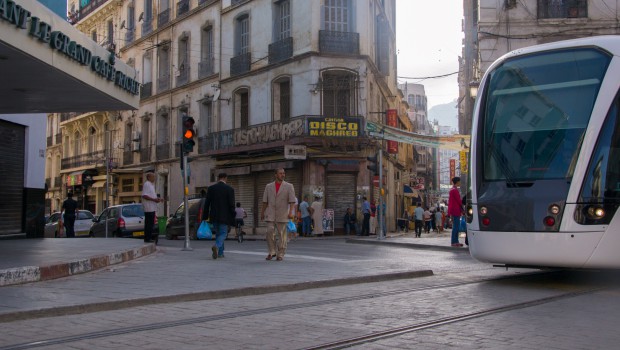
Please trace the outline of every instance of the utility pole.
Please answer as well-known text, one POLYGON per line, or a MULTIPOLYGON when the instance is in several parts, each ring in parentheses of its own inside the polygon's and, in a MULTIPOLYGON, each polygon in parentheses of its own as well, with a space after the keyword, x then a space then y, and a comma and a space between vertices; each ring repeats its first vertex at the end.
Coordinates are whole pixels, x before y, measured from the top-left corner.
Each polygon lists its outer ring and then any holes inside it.
POLYGON ((191 117, 183 114, 182 119, 182 131, 181 153, 181 170, 183 178, 184 218, 185 242, 183 250, 187 251, 191 251, 190 245, 189 228, 189 219, 188 196, 189 192, 188 187, 188 179, 189 173, 187 155, 192 152, 195 144, 194 137, 195 139, 195 133, 194 128, 195 120, 191 117))
MULTIPOLYGON (((106 208, 110 207, 109 200, 109 179, 110 157, 110 131, 106 130, 107 135, 106 136, 105 164, 106 170, 106 208)), ((106 217, 105 230, 105 237, 108 238, 108 224, 107 219, 106 217)))

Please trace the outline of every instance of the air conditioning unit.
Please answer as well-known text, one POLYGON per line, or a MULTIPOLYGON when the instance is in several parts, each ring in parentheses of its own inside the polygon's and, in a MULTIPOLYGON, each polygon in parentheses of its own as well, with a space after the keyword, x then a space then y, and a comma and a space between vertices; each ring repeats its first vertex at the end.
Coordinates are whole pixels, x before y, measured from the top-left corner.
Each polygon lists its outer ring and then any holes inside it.
POLYGON ((140 150, 140 142, 138 141, 139 142, 134 141, 133 143, 132 141, 131 150, 135 152, 141 151, 140 150))
POLYGON ((132 141, 137 142, 135 141, 140 141, 141 137, 140 131, 133 131, 132 134, 132 141))

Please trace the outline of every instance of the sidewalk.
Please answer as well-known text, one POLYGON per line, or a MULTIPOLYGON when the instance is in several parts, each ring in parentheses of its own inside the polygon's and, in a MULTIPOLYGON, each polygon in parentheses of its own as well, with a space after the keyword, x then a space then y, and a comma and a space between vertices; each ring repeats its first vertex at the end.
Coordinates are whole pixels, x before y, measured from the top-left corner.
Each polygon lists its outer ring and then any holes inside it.
MULTIPOLYGON (((138 239, 100 238, 87 238, 61 239, 50 238, 46 239, 28 239, 0 240, 0 287, 4 286, 49 280, 92 271, 104 268, 108 266, 122 263, 154 253, 157 249, 153 243, 147 244, 138 239)), ((399 232, 388 233, 386 239, 379 239, 375 236, 363 237, 358 236, 328 235, 313 237, 297 237, 296 240, 344 239, 347 243, 366 244, 379 244, 403 246, 420 249, 459 250, 464 250, 468 248, 456 248, 450 246, 450 232, 423 234, 421 238, 415 238, 413 231, 407 233, 399 232)), ((245 240, 265 240, 265 235, 251 235, 247 234, 245 240)))

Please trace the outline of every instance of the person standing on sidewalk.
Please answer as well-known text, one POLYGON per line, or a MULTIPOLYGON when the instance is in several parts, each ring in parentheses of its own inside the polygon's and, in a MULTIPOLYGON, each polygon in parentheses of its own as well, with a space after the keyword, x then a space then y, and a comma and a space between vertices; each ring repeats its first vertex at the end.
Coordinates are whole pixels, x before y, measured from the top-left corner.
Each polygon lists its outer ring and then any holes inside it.
POLYGON ((368 202, 367 197, 363 197, 362 209, 363 219, 362 228, 361 233, 356 235, 366 236, 370 235, 370 221, 371 209, 369 201, 368 202))
POLYGON ((312 204, 311 205, 311 212, 313 223, 314 221, 313 228, 313 235, 324 235, 323 220, 323 206, 320 196, 316 195, 312 204))
POLYGON ((64 214, 64 221, 63 223, 65 227, 65 236, 68 238, 75 238, 74 226, 76 217, 79 213, 78 208, 78 203, 72 197, 72 193, 68 191, 67 195, 67 199, 63 202, 62 207, 64 214))
POLYGON ((268 255, 265 260, 272 260, 275 256, 278 261, 282 261, 285 254, 287 243, 287 222, 295 218, 295 208, 296 198, 294 192, 294 186, 290 183, 284 181, 286 171, 282 168, 277 168, 275 174, 275 181, 266 185, 263 196, 263 202, 260 219, 268 223, 266 236, 268 247, 268 255), (277 243, 276 240, 276 232, 277 234, 277 243))
POLYGON ((462 211, 462 202, 459 190, 460 182, 460 177, 454 177, 452 180, 453 186, 449 193, 448 210, 448 215, 451 216, 452 220, 451 246, 456 247, 461 247, 464 245, 459 242, 458 236, 459 234, 459 228, 460 218, 462 211))
MULTIPOLYGON (((164 200, 157 196, 154 185, 155 181, 155 176, 154 172, 146 172, 146 180, 143 185, 142 198, 143 209, 145 214, 144 225, 144 242, 152 242, 153 240, 152 233, 155 221, 155 216, 157 209, 157 204, 164 200)), ((157 236, 155 239, 155 243, 157 243, 157 236)))
POLYGON ((310 206, 308 202, 307 203, 308 197, 309 196, 305 195, 304 194, 303 200, 299 205, 299 209, 301 214, 302 226, 302 235, 305 237, 310 235, 311 233, 311 222, 312 220, 309 208, 310 206))
POLYGON ((215 243, 212 247, 212 258, 215 259, 224 257, 224 242, 228 233, 229 226, 234 226, 236 213, 235 208, 235 198, 234 189, 226 183, 227 177, 227 173, 220 173, 218 176, 218 182, 207 189, 207 194, 205 204, 204 213, 208 213, 209 217, 209 222, 213 225, 215 236, 215 243))

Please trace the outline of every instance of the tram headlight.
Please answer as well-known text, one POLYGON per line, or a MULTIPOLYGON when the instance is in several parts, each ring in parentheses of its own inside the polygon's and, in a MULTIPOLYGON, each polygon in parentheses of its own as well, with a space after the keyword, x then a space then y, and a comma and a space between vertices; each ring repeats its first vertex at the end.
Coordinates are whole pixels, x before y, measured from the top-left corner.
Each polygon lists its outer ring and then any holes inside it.
POLYGON ((485 216, 488 214, 488 210, 487 207, 483 206, 479 208, 480 215, 485 216))
POLYGON ((471 207, 469 207, 467 211, 467 215, 470 216, 474 215, 473 214, 473 208, 471 207))
POLYGON ((601 207, 590 206, 587 210, 589 216, 594 219, 602 219, 605 215, 605 210, 601 207))
POLYGON ((552 204, 549 208, 549 212, 554 215, 558 215, 560 211, 560 207, 556 204, 552 204))

